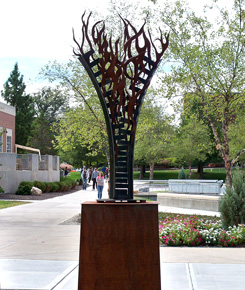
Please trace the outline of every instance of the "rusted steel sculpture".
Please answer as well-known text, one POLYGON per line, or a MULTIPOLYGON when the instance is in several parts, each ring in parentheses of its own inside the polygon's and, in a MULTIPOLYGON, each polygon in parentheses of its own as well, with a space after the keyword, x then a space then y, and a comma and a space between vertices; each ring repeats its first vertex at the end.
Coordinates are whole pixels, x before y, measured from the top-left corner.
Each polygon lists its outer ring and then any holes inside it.
POLYGON ((145 22, 138 32, 135 27, 126 19, 121 19, 124 24, 124 33, 123 40, 118 38, 113 45, 111 37, 108 37, 105 30, 105 25, 103 21, 99 21, 92 26, 91 35, 89 32, 89 21, 91 14, 85 19, 85 12, 82 17, 82 37, 81 44, 78 43, 74 35, 74 40, 78 47, 78 51, 73 51, 86 70, 96 90, 100 100, 104 114, 107 127, 110 153, 110 188, 109 197, 113 200, 120 200, 133 201, 133 165, 134 147, 136 128, 140 110, 147 89, 164 52, 168 46, 168 35, 163 35, 160 30, 160 37, 157 39, 160 44, 160 52, 156 47, 149 31, 147 36, 144 30, 145 22), (120 45, 121 41, 123 41, 123 46, 120 45))

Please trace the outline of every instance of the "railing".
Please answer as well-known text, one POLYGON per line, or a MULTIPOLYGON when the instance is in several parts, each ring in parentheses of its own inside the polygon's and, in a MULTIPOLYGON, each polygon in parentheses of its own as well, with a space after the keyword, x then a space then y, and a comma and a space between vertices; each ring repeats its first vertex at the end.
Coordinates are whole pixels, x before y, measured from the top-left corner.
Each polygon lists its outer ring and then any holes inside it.
POLYGON ((27 154, 20 154, 16 155, 16 170, 32 170, 32 156, 27 154))
POLYGON ((163 191, 164 192, 168 191, 168 180, 141 180, 143 181, 139 181, 135 182, 135 186, 134 187, 140 191, 138 192, 149 192, 153 193, 155 192, 159 192, 163 191))

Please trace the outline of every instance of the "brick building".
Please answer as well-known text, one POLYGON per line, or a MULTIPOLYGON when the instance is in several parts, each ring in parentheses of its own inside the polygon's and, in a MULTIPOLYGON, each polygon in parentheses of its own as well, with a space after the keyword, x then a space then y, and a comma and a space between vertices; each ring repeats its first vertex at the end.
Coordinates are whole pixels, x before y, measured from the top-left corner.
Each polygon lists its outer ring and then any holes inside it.
POLYGON ((0 136, 0 153, 15 153, 15 116, 16 114, 15 107, 0 102, 0 132, 3 132, 0 136))

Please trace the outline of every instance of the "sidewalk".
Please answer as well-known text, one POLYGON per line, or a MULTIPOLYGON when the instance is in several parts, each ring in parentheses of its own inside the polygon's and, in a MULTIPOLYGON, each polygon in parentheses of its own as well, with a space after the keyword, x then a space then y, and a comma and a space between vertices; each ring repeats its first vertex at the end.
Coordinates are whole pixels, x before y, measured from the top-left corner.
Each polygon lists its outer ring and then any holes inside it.
MULTIPOLYGON (((64 224, 64 222, 79 214, 81 210, 81 203, 97 199, 97 191, 92 191, 90 186, 86 191, 81 190, 72 194, 42 201, 38 201, 24 205, 0 210, 0 289, 36 289, 73 290, 77 289, 80 225, 64 224)), ((212 289, 245 289, 245 248, 212 248, 160 247, 162 289, 212 289)), ((171 212, 186 213, 194 214, 193 210, 159 207, 159 210, 167 210, 171 212)), ((106 187, 103 193, 103 198, 107 198, 106 187)))

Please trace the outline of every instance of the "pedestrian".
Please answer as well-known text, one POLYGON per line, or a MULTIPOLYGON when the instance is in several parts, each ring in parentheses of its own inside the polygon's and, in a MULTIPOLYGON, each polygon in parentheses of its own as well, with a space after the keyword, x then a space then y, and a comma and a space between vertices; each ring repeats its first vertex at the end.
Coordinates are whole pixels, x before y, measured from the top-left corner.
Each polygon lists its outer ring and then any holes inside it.
POLYGON ((94 191, 95 189, 95 185, 97 190, 97 183, 96 179, 98 176, 98 172, 96 167, 92 174, 93 188, 94 191))
POLYGON ((103 175, 105 175, 106 167, 107 166, 103 166, 102 169, 103 175))
POLYGON ((96 180, 97 180, 97 185, 98 195, 98 199, 101 199, 102 197, 102 193, 104 185, 104 179, 103 174, 104 173, 100 172, 99 173, 96 180))
POLYGON ((86 190, 88 177, 89 175, 87 170, 86 167, 84 167, 82 173, 81 174, 81 178, 83 182, 83 190, 86 190))
POLYGON ((65 171, 64 172, 66 178, 68 175, 68 170, 66 166, 65 168, 65 171))
POLYGON ((92 176, 93 171, 93 167, 91 165, 88 171, 89 173, 89 181, 88 182, 90 183, 92 176))
POLYGON ((105 176, 104 174, 105 177, 105 180, 107 180, 109 176, 109 168, 107 167, 105 172, 105 176))

